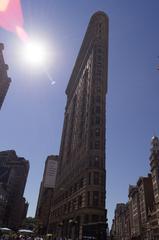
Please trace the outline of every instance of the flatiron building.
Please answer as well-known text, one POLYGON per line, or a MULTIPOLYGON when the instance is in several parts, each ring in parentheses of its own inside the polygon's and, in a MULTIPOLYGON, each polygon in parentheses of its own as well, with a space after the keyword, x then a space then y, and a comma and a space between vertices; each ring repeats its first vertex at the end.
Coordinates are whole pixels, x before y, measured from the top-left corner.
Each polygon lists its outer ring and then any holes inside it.
POLYGON ((65 112, 59 159, 53 205, 51 212, 49 227, 55 233, 63 237, 68 237, 73 239, 77 238, 81 239, 85 236, 93 236, 99 239, 104 239, 106 227, 106 212, 105 205, 106 185, 105 150, 105 128, 106 120, 105 116, 106 108, 107 79, 108 63, 108 18, 105 13, 98 11, 91 18, 81 47, 72 72, 68 85, 66 89, 67 101, 65 112))

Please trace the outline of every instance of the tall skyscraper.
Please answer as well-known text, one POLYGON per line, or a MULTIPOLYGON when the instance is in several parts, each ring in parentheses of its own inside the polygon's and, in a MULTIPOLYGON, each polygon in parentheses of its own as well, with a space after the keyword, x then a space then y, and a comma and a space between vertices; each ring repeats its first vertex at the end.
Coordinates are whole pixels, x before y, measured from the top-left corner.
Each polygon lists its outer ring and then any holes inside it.
POLYGON ((4 48, 4 46, 1 42, 0 45, 0 109, 1 109, 3 102, 9 87, 11 80, 7 75, 8 65, 5 64, 2 51, 4 48))
POLYGON ((36 212, 36 218, 38 221, 38 230, 40 234, 46 234, 48 228, 49 222, 50 210, 52 202, 55 185, 56 176, 58 163, 58 156, 56 155, 52 155, 48 156, 45 163, 45 167, 42 181, 40 187, 39 195, 36 212))
POLYGON ((53 227, 52 231, 62 236, 82 239, 82 236, 93 236, 99 239, 104 239, 106 227, 106 218, 105 199, 106 189, 105 180, 106 176, 105 163, 105 118, 107 83, 108 55, 108 18, 104 12, 96 12, 91 18, 79 53, 70 79, 66 90, 67 100, 63 129, 59 158, 59 162, 55 190, 53 207, 50 218, 53 227))
POLYGON ((1 224, 9 227, 13 229, 17 230, 21 224, 24 217, 24 212, 26 212, 26 203, 24 198, 23 197, 25 187, 29 169, 29 162, 23 158, 17 156, 15 151, 13 150, 8 150, 10 151, 6 151, 0 152, 0 195, 4 200, 2 203, 0 210, 1 210, 0 214, 1 218, 1 224))

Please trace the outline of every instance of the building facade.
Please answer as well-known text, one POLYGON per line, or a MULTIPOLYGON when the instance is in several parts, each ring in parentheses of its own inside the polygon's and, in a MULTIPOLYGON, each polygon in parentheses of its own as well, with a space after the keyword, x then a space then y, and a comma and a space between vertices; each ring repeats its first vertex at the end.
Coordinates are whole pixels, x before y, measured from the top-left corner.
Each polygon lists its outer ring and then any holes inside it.
POLYGON ((129 188, 129 195, 128 193, 129 200, 127 204, 121 203, 116 205, 115 215, 114 218, 112 226, 111 234, 113 237, 113 239, 120 240, 128 240, 132 239, 137 240, 150 240, 151 238, 150 225, 149 226, 150 217, 150 213, 153 209, 154 199, 153 191, 151 174, 148 174, 148 177, 140 177, 137 182, 137 185, 135 186, 130 185, 129 188))
POLYGON ((114 218, 111 231, 113 239, 120 240, 134 239, 135 240, 159 240, 159 141, 158 137, 154 136, 151 142, 151 148, 150 161, 151 173, 146 177, 140 177, 137 182, 135 186, 130 185, 129 188, 129 196, 128 194, 129 199, 128 203, 129 213, 127 216, 128 223, 129 221, 130 231, 130 238, 125 238, 124 230, 122 230, 121 220, 125 218, 125 211, 117 211, 122 214, 118 214, 118 219, 116 213, 114 218))
POLYGON ((129 188, 129 195, 128 193, 129 201, 130 217, 130 223, 131 235, 131 239, 136 239, 136 240, 140 239, 141 231, 141 225, 140 216, 139 199, 139 193, 138 188, 139 187, 130 185, 129 188))
POLYGON ((153 208, 154 202, 154 196, 152 184, 152 179, 151 174, 148 174, 148 177, 140 177, 137 183, 138 191, 139 202, 140 220, 140 231, 141 239, 145 239, 149 240, 150 238, 149 220, 150 220, 149 215, 153 208))
POLYGON ((127 204, 123 203, 118 203, 116 206, 114 217, 112 224, 111 233, 111 238, 114 240, 130 240, 130 225, 129 210, 129 206, 127 202, 127 204))
POLYGON ((151 234, 154 238, 152 239, 156 240, 159 239, 159 141, 158 137, 154 136, 152 137, 151 146, 150 163, 152 177, 152 181, 154 196, 154 201, 153 210, 149 212, 151 217, 150 220, 150 228, 151 234))
POLYGON ((0 44, 0 109, 1 109, 3 102, 9 87, 11 80, 7 75, 8 65, 5 64, 2 51, 3 51, 4 47, 4 46, 1 42, 0 44))
POLYGON ((0 196, 1 194, 3 200, 1 206, 1 211, 0 215, 2 215, 2 220, 1 218, 2 225, 6 226, 12 229, 18 229, 22 222, 26 211, 25 200, 23 197, 25 187, 29 169, 29 162, 23 158, 17 156, 15 151, 13 150, 8 150, 10 151, 6 151, 0 152, 0 185, 1 183, 0 192, 0 196))
POLYGON ((38 224, 38 232, 41 234, 46 234, 48 229, 49 232, 49 223, 50 211, 52 203, 53 196, 55 185, 56 176, 58 163, 58 156, 56 155, 50 155, 52 156, 48 156, 45 163, 45 167, 42 181, 40 187, 39 195, 36 212, 36 217, 38 224))
POLYGON ((50 218, 52 225, 52 231, 58 233, 62 236, 82 239, 82 236, 94 236, 99 239, 104 239, 106 230, 105 187, 106 172, 105 169, 105 116, 107 84, 108 54, 108 18, 104 12, 97 12, 92 17, 89 24, 79 53, 69 82, 66 90, 67 100, 59 158, 59 160, 53 206, 50 218))

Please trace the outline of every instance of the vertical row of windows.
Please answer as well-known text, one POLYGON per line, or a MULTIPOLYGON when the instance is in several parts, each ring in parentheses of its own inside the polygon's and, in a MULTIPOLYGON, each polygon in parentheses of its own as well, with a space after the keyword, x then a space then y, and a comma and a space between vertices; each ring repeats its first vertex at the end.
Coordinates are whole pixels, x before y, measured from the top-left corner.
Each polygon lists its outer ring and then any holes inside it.
POLYGON ((88 124, 87 122, 88 114, 87 110, 88 98, 89 77, 90 65, 90 58, 86 67, 83 71, 83 75, 82 73, 76 92, 77 96, 77 108, 76 115, 74 120, 76 127, 76 137, 73 138, 76 138, 75 146, 77 146, 73 148, 77 148, 79 149, 81 145, 82 144, 86 141, 86 137, 88 124))
POLYGON ((80 120, 80 130, 79 141, 82 143, 84 136, 85 131, 84 131, 86 120, 86 111, 87 97, 86 99, 87 93, 88 77, 88 69, 85 69, 85 70, 82 81, 83 84, 82 85, 81 102, 80 120))
POLYGON ((76 105, 77 98, 76 95, 75 95, 72 102, 71 111, 69 122, 69 132, 68 132, 69 134, 67 148, 68 148, 67 155, 68 153, 67 157, 69 160, 69 155, 72 150, 72 149, 74 145, 73 141, 75 133, 75 126, 74 121, 75 117, 76 105))
POLYGON ((88 175, 88 184, 91 185, 91 184, 98 185, 99 183, 99 172, 89 172, 88 175))
POLYGON ((94 172, 94 184, 97 185, 99 184, 99 172, 94 172))
POLYGON ((97 207, 99 204, 99 192, 97 191, 93 191, 93 206, 97 207))
POLYGON ((90 207, 88 206, 95 207, 104 206, 104 202, 105 200, 104 196, 104 192, 94 191, 90 192, 92 191, 88 191, 87 194, 87 206, 90 207))
POLYGON ((102 45, 98 45, 95 50, 95 70, 94 74, 95 88, 94 93, 92 97, 92 113, 91 126, 92 126, 90 135, 92 136, 92 140, 90 143, 90 149, 94 149, 99 150, 101 147, 101 137, 100 139, 101 131, 101 127, 100 129, 101 121, 101 113, 102 99, 101 94, 102 94, 101 90, 102 84, 103 66, 103 50, 102 45))
POLYGON ((103 35, 102 33, 103 29, 103 25, 100 21, 97 25, 97 36, 99 40, 101 40, 103 35))
POLYGON ((88 191, 87 194, 87 205, 90 206, 91 205, 90 198, 90 191, 88 191))
MULTIPOLYGON (((61 158, 61 163, 63 159, 63 157, 65 154, 67 147, 67 139, 66 141, 67 132, 68 128, 67 130, 68 124, 68 114, 66 114, 65 118, 64 127, 62 139, 62 149, 61 153, 62 151, 61 158)), ((60 168, 62 166, 59 166, 59 170, 60 168)))
MULTIPOLYGON (((72 107, 73 110, 71 114, 72 118, 69 119, 69 123, 72 122, 73 129, 69 131, 70 133, 69 141, 71 142, 72 146, 72 150, 73 150, 80 147, 84 140, 85 141, 86 140, 85 136, 87 131, 87 119, 88 115, 87 108, 88 97, 89 77, 89 73, 91 66, 91 60, 92 56, 90 54, 87 64, 80 77, 80 78, 76 91, 76 97, 74 97, 71 101, 70 105, 74 105, 72 107), (74 104, 74 100, 76 100, 75 102, 74 104)), ((68 153, 69 155, 69 150, 68 153)))
POLYGON ((88 184, 91 185, 91 184, 96 185, 100 185, 98 184, 103 183, 103 175, 101 174, 100 176, 99 172, 89 172, 88 175, 88 184), (101 176, 101 180, 100 182, 100 178, 101 176))

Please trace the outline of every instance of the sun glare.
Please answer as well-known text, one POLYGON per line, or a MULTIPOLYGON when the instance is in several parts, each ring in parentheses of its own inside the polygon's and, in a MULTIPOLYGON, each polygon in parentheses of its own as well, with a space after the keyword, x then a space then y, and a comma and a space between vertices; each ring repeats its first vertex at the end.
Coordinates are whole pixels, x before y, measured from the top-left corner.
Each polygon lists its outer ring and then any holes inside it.
POLYGON ((46 63, 48 56, 47 57, 47 52, 46 48, 42 43, 34 41, 29 40, 28 42, 24 44, 24 50, 23 52, 24 60, 28 63, 33 66, 37 66, 44 65, 46 63))

